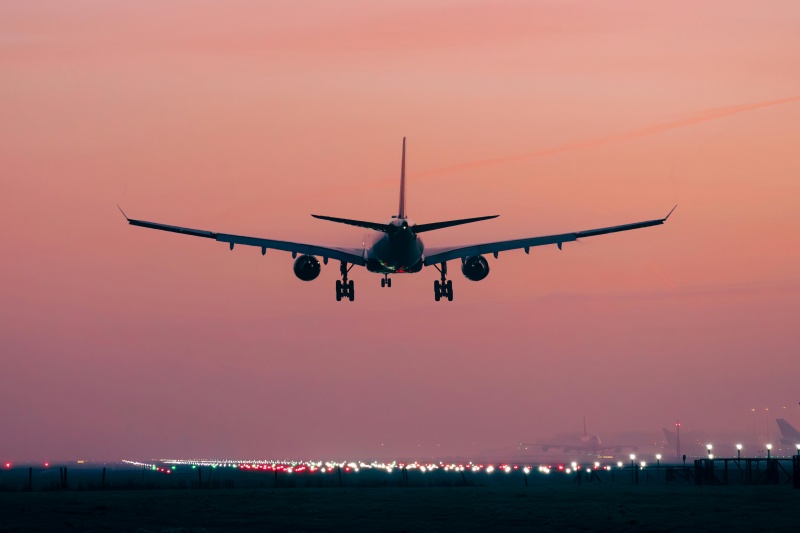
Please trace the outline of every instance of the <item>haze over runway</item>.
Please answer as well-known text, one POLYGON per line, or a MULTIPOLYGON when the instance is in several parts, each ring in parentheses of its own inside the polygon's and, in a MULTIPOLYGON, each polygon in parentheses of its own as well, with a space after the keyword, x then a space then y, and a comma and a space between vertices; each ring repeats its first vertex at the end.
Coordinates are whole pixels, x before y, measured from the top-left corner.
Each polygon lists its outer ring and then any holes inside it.
POLYGON ((633 430, 657 432, 679 419, 688 432, 721 432, 767 439, 777 417, 800 427, 796 320, 800 313, 800 50, 797 40, 800 6, 795 1, 745 2, 494 2, 460 1, 227 3, 146 1, 121 4, 4 1, 0 6, 0 347, 2 460, 145 457, 297 457, 462 455, 580 429, 582 415, 603 435, 633 430), (456 244, 579 230, 663 217, 675 203, 680 205, 665 226, 531 250, 501 253, 485 280, 473 284, 452 268, 458 297, 445 305, 430 298, 436 271, 395 278, 389 291, 365 270, 353 270, 359 300, 340 304, 333 299, 339 265, 329 263, 313 283, 295 279, 290 254, 240 247, 129 228, 115 204, 141 219, 230 233, 358 247, 363 230, 314 220, 311 213, 379 221, 396 213, 400 139, 407 137, 407 212, 419 223, 499 213, 499 219, 432 232, 425 245, 456 244))

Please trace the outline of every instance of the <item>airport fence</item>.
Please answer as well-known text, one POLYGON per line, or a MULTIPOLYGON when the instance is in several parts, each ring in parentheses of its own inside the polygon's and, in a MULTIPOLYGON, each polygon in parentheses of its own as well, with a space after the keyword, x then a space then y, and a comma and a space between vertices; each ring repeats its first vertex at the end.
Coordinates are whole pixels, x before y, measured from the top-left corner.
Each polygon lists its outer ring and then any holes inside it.
POLYGON ((800 488, 800 456, 788 458, 697 459, 693 464, 661 464, 644 466, 632 463, 614 466, 577 465, 571 468, 543 468, 519 467, 478 471, 437 469, 431 470, 396 468, 390 471, 379 469, 349 471, 339 468, 315 472, 289 473, 285 471, 261 471, 233 468, 166 465, 156 470, 115 465, 96 467, 54 466, 46 467, 14 467, 0 471, 0 492, 38 491, 149 490, 155 489, 188 490, 337 488, 342 487, 466 487, 472 486, 523 487, 538 485, 576 485, 653 486, 780 485, 800 488))

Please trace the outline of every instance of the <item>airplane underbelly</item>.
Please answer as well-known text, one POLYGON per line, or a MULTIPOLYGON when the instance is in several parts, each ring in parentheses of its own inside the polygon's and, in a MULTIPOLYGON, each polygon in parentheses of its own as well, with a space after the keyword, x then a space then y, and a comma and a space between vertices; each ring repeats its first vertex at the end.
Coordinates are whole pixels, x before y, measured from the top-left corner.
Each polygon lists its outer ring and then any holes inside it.
POLYGON ((418 272, 422 269, 423 263, 422 259, 423 245, 418 238, 404 242, 394 242, 387 237, 376 242, 368 252, 366 266, 369 271, 379 273, 409 273, 418 272))

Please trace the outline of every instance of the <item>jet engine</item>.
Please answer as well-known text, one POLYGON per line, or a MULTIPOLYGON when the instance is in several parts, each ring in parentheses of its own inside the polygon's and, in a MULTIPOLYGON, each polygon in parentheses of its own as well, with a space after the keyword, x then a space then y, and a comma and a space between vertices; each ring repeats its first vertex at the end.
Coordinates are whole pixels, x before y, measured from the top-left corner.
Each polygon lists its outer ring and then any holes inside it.
POLYGON ((312 256, 308 255, 300 255, 295 261, 293 269, 295 274, 300 280, 309 281, 316 279, 319 275, 321 269, 319 260, 312 256))
POLYGON ((489 267, 488 263, 484 257, 479 255, 480 256, 469 257, 463 262, 461 267, 463 275, 468 279, 474 281, 479 281, 485 279, 489 272, 489 267))

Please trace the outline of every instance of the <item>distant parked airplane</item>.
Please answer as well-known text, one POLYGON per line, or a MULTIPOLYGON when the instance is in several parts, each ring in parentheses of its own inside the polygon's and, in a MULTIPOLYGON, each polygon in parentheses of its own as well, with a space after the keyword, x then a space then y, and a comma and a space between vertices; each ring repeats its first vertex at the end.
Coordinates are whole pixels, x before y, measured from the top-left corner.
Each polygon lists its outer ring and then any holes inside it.
POLYGON ((796 446, 800 445, 800 432, 784 419, 780 418, 775 420, 779 428, 781 435, 779 442, 782 444, 786 444, 796 446))
POLYGON ((336 301, 344 299, 354 300, 354 282, 348 279, 348 274, 353 265, 365 266, 370 272, 382 274, 381 287, 392 287, 389 275, 420 272, 424 266, 434 266, 442 277, 434 282, 434 295, 436 301, 453 299, 452 280, 447 280, 447 261, 460 259, 462 274, 469 280, 480 281, 489 274, 489 264, 483 254, 493 254, 496 259, 499 252, 523 248, 527 255, 531 247, 556 244, 560 250, 563 244, 582 238, 660 225, 668 219, 674 208, 664 218, 582 231, 461 246, 438 247, 426 249, 418 234, 430 231, 495 218, 500 215, 485 216, 421 224, 416 224, 407 217, 405 197, 405 141, 404 137, 401 165, 399 211, 397 215, 381 223, 317 215, 311 215, 319 219, 361 227, 373 231, 371 242, 364 248, 334 247, 227 234, 131 219, 122 213, 131 225, 211 239, 229 244, 231 250, 238 244, 261 248, 262 255, 269 249, 289 251, 295 259, 294 273, 302 281, 311 281, 318 277, 321 269, 319 256, 326 265, 329 259, 339 260, 341 280, 336 281, 336 301))
POLYGON ((567 443, 521 443, 520 446, 541 446, 543 452, 552 449, 550 448, 560 449, 565 453, 577 451, 594 454, 599 454, 605 451, 612 451, 619 453, 626 449, 637 450, 638 446, 629 444, 603 444, 598 435, 589 435, 587 431, 585 418, 584 416, 583 425, 584 433, 580 440, 567 443))

